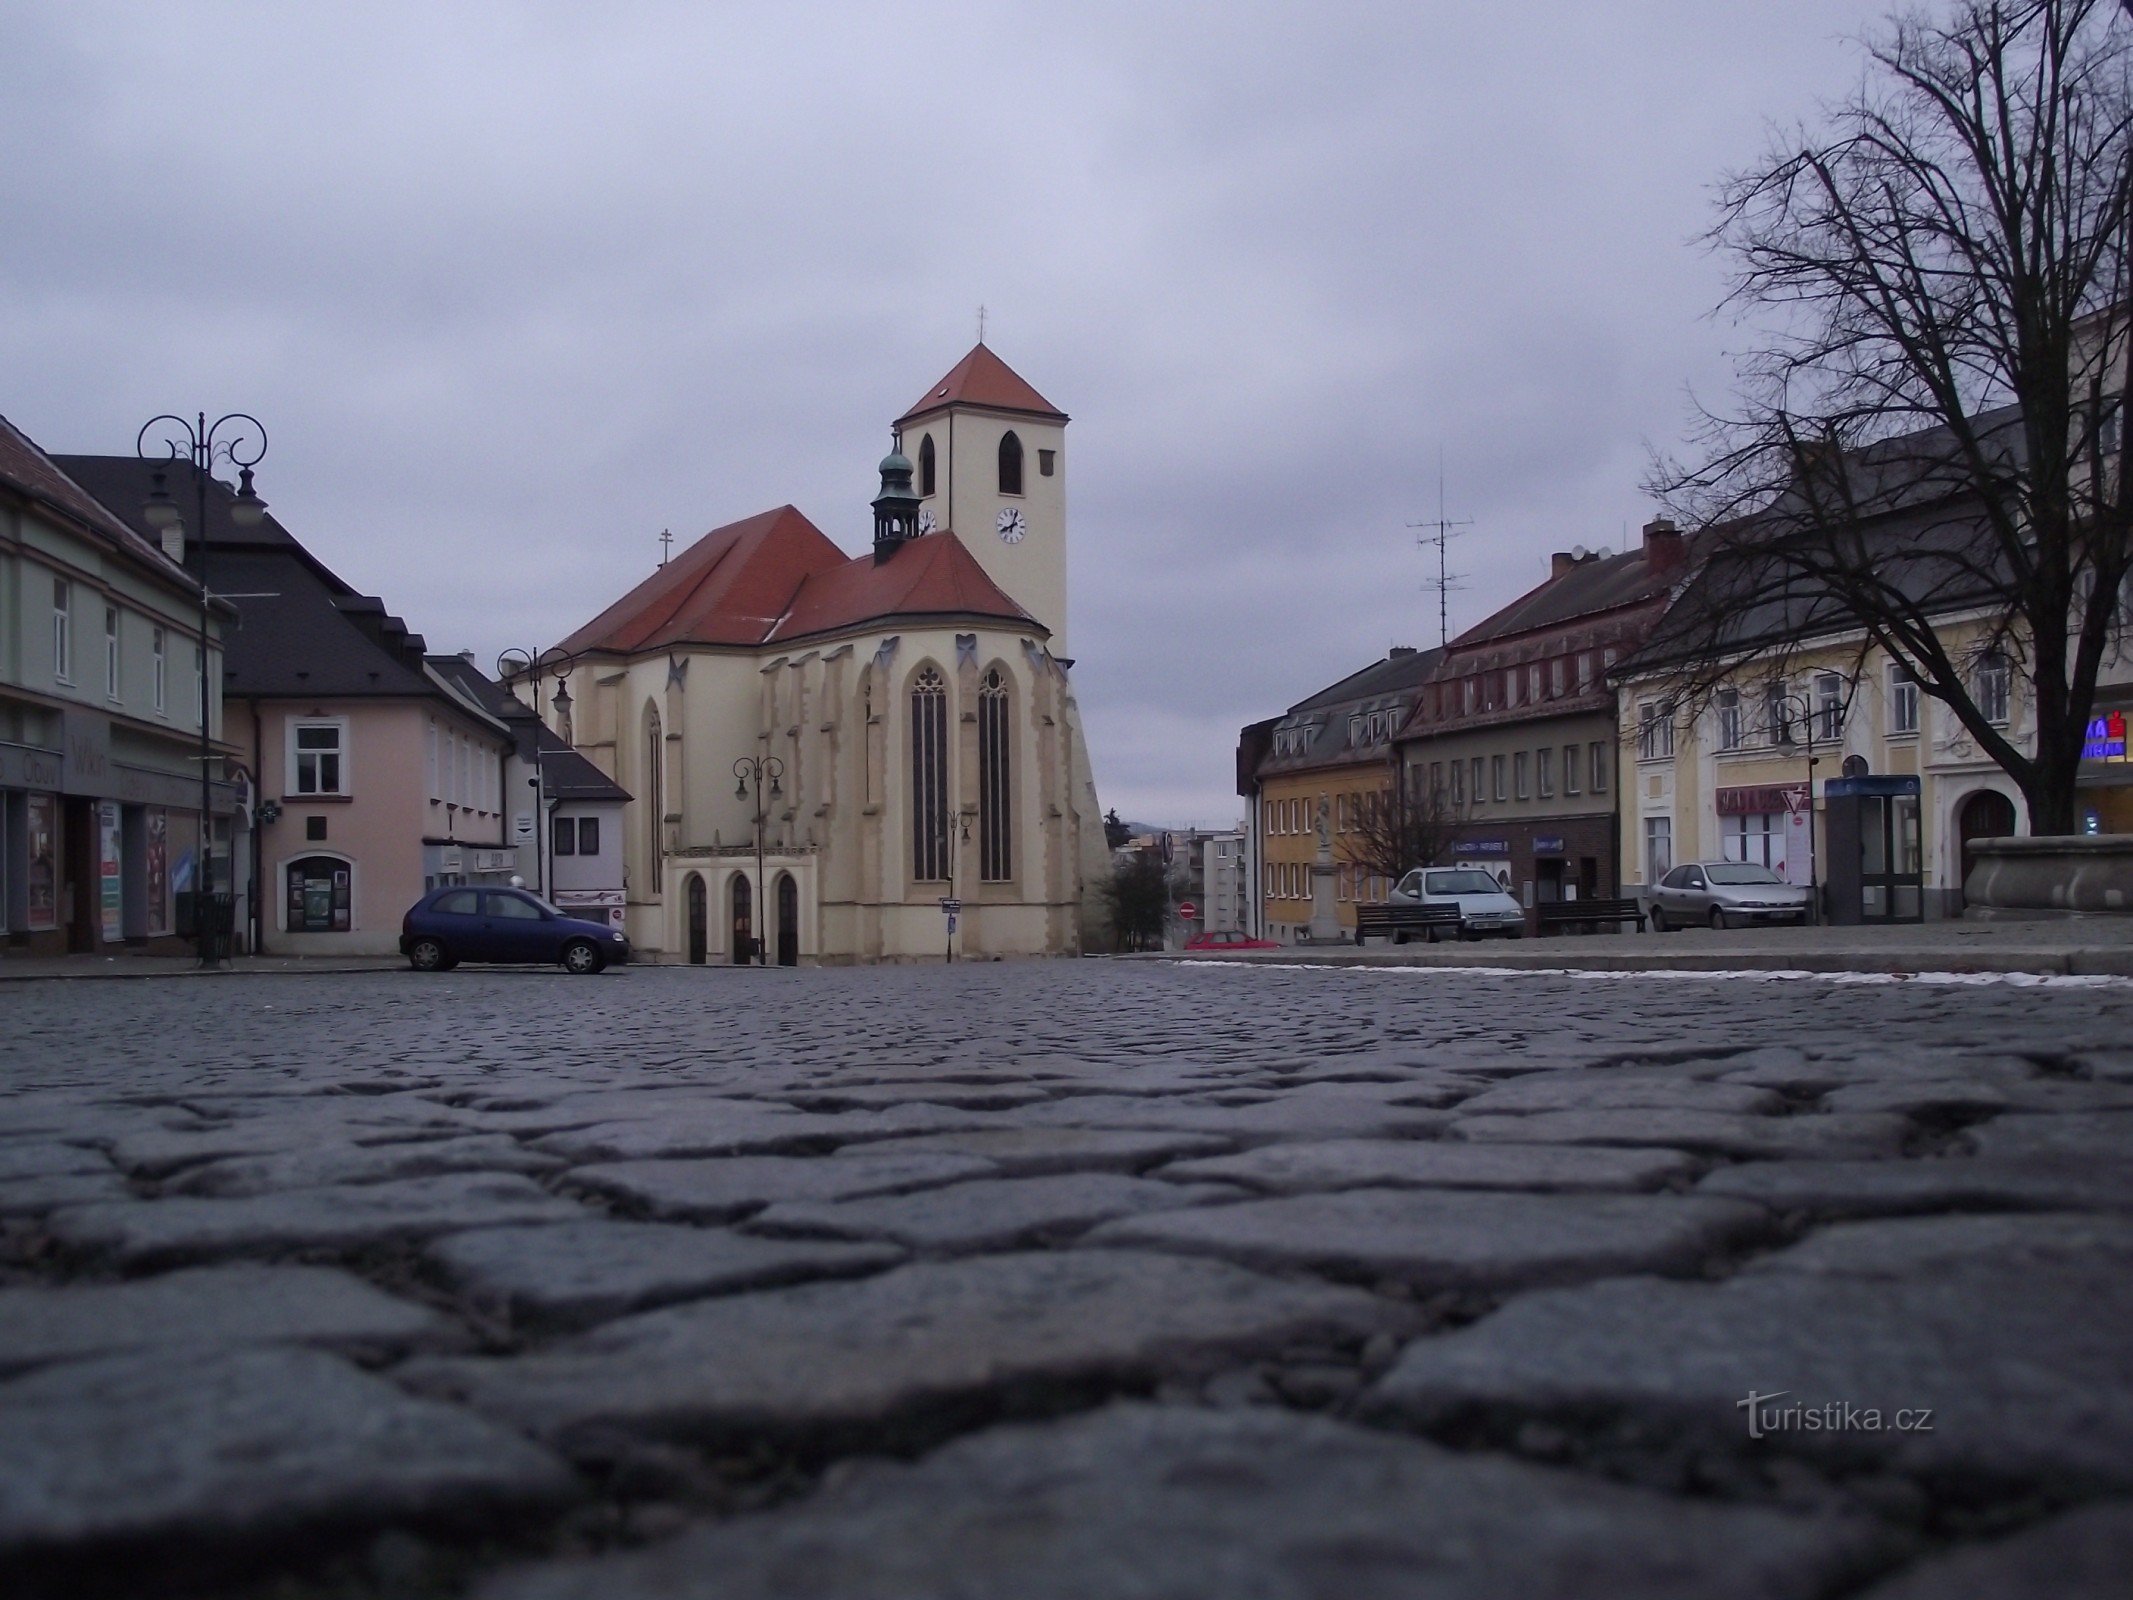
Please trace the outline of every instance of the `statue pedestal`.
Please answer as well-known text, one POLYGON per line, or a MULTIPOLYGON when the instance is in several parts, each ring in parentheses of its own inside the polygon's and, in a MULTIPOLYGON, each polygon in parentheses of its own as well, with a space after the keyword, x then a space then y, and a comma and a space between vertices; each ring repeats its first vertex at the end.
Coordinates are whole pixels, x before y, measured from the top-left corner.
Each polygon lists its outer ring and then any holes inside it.
POLYGON ((1346 944, 1351 940, 1339 922, 1336 901, 1336 867, 1332 859, 1330 844, 1322 831, 1317 858, 1311 866, 1313 908, 1307 937, 1303 942, 1310 945, 1327 945, 1346 944))

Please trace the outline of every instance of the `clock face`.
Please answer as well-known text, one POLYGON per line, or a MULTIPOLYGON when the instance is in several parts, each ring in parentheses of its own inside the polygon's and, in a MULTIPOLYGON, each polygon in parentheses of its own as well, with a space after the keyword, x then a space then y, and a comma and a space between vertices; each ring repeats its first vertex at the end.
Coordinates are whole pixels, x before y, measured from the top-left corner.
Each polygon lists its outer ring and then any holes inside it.
POLYGON ((1016 507, 1005 507, 1000 511, 996 520, 996 529, 1002 540, 1010 544, 1020 543, 1026 532, 1026 524, 1022 510, 1016 507))
POLYGON ((922 535, 929 534, 936 529, 937 523, 934 513, 930 508, 922 508, 918 511, 916 524, 918 532, 922 535))

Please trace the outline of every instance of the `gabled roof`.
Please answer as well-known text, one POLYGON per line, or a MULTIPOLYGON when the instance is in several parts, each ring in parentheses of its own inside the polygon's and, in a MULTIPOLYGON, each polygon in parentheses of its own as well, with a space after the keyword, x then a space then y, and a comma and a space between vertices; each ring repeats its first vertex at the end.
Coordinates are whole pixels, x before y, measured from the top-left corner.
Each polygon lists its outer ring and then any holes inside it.
POLYGON ((1035 621, 993 582, 954 533, 944 530, 902 543, 887 561, 877 563, 870 554, 806 579, 788 612, 762 638, 765 644, 780 644, 891 618, 969 617, 997 619, 1036 629, 1035 621))
POLYGON ((803 515, 788 505, 715 529, 671 559, 557 647, 567 652, 606 651, 626 654, 680 644, 758 645, 786 612, 807 577, 843 564, 849 558, 803 515))
POLYGON ((427 657, 430 670, 512 732, 519 760, 537 760, 545 794, 555 800, 628 802, 632 796, 537 718, 535 710, 475 665, 469 653, 427 657))
POLYGON ((1256 764, 1258 773, 1265 775, 1388 760, 1390 732, 1380 739, 1369 738, 1367 725, 1359 742, 1353 719, 1377 712, 1392 712, 1395 726, 1404 719, 1420 686, 1429 679, 1445 654, 1441 648, 1421 650, 1401 649, 1295 704, 1284 716, 1267 724, 1266 749, 1256 764), (1302 748, 1281 754, 1281 738, 1301 734, 1302 748))
POLYGON ((1709 546, 1709 535, 1677 535, 1678 545, 1668 556, 1655 560, 1649 544, 1623 553, 1586 555, 1450 642, 1453 653, 1661 598, 1688 576, 1709 546))
POLYGON ((899 425, 958 404, 1036 415, 1061 422, 1069 420, 981 341, 935 385, 898 419, 899 425))
POLYGON ((0 482, 95 535, 168 584, 197 593, 197 583, 163 552, 159 542, 134 529, 84 487, 57 458, 50 456, 5 418, 0 416, 0 482))

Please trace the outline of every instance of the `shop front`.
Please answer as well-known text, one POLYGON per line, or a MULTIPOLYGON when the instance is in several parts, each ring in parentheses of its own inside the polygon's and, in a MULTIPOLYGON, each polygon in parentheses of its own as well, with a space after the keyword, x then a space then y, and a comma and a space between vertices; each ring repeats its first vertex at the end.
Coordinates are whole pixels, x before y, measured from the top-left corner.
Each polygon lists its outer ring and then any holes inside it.
POLYGON ((2129 761, 2127 737, 2129 710, 2123 707, 2100 708, 2087 727, 2078 780, 2077 825, 2086 834, 2133 834, 2133 761, 2129 761))
POLYGON ((1721 858, 1765 866, 1789 883, 1807 887, 1814 882, 1812 815, 1808 786, 1803 784, 1719 787, 1714 795, 1721 858))

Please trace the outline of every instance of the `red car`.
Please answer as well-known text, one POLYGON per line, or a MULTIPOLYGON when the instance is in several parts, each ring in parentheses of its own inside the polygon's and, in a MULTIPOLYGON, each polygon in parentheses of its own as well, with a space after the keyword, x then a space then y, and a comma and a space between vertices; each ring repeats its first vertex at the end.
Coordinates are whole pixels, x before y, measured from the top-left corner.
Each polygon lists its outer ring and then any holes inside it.
POLYGON ((1188 952, 1219 952, 1265 950, 1278 950, 1282 948, 1278 943, 1252 937, 1239 931, 1208 931, 1195 935, 1186 942, 1184 949, 1188 952))

